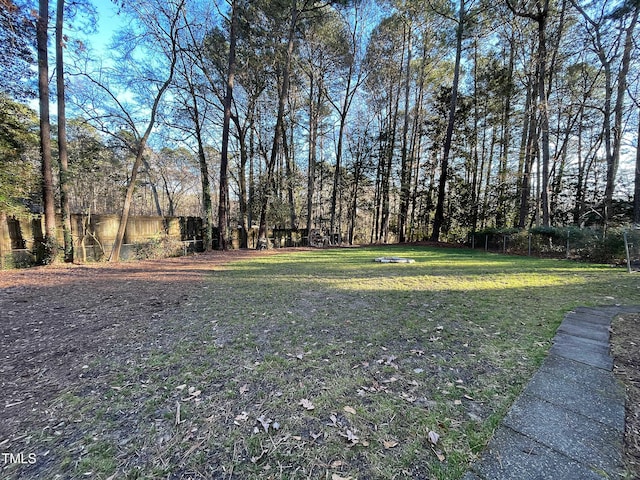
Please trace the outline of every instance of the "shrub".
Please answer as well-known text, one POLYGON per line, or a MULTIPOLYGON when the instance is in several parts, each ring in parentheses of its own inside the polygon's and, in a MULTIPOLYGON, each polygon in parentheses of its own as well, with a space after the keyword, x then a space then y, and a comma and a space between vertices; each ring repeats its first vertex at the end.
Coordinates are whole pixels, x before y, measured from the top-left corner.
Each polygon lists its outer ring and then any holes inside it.
POLYGON ((162 235, 143 242, 134 242, 133 245, 134 258, 138 260, 153 259, 172 257, 180 256, 182 253, 183 247, 180 241, 166 235, 162 235))
POLYGON ((626 257, 623 231, 610 229, 606 236, 594 235, 586 239, 582 247, 577 250, 578 254, 581 259, 594 263, 613 263, 626 257))

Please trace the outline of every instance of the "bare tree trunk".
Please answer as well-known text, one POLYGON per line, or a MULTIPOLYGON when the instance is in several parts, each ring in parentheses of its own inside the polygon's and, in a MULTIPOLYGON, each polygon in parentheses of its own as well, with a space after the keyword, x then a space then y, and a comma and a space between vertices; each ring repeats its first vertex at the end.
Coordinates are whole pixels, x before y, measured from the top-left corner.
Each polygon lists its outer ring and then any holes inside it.
POLYGON ((584 112, 581 111, 579 123, 578 124, 579 128, 577 134, 577 150, 576 154, 577 160, 577 171, 576 186, 575 201, 573 211, 573 223, 579 226, 582 213, 583 197, 583 181, 586 163, 586 159, 583 155, 582 138, 582 131, 584 123, 583 120, 584 112))
MULTIPOLYGON (((510 1, 506 0, 508 8, 517 16, 530 19, 537 23, 538 41, 538 46, 536 68, 536 80, 538 107, 540 111, 540 120, 535 130, 529 129, 536 134, 536 141, 532 142, 531 134, 528 140, 529 145, 537 144, 537 127, 540 126, 542 158, 542 178, 538 185, 542 209, 542 221, 544 226, 549 226, 549 200, 548 191, 550 154, 549 137, 549 120, 546 83, 547 71, 546 64, 547 60, 546 27, 549 11, 549 0, 543 0, 543 2, 536 2, 536 13, 525 11, 517 11, 510 1)), ((526 215, 524 202, 521 202, 520 224, 523 228, 523 214, 526 215)), ((535 105, 536 96, 532 94, 532 104, 535 105)), ((522 199, 524 200, 524 191, 522 199)))
MULTIPOLYGON (((528 191, 526 198, 523 190, 529 187, 529 180, 527 163, 528 161, 528 141, 531 123, 534 119, 532 104, 533 98, 531 85, 527 85, 526 90, 526 94, 522 132, 520 139, 520 143, 518 157, 518 172, 516 193, 516 197, 519 202, 517 206, 518 216, 514 218, 514 225, 520 228, 524 227, 524 221, 522 217, 523 211, 523 200, 528 197, 528 191)), ((531 82, 532 75, 527 75, 531 82)))
POLYGON ((406 242, 406 229, 409 211, 411 180, 412 169, 408 154, 413 153, 408 151, 409 103, 411 79, 412 41, 412 27, 410 19, 407 28, 407 61, 405 75, 405 82, 404 103, 405 107, 402 134, 401 161, 400 209, 398 226, 399 234, 399 242, 406 242))
MULTIPOLYGON (((634 177, 633 202, 633 223, 636 227, 640 227, 640 120, 638 123, 638 132, 637 139, 638 145, 636 145, 636 171, 634 177)), ((636 104, 636 107, 640 107, 640 104, 636 104)), ((640 108, 638 108, 638 112, 640 115, 640 108)))
POLYGON ((531 194, 531 174, 533 166, 538 154, 536 138, 537 131, 536 104, 532 95, 528 125, 529 127, 526 136, 523 172, 522 177, 521 192, 518 228, 525 228, 529 211, 529 205, 531 194))
POLYGON ((342 154, 343 154, 344 134, 346 126, 348 112, 356 90, 351 88, 353 72, 353 60, 349 67, 346 83, 344 100, 339 111, 340 121, 338 136, 338 141, 336 153, 336 164, 334 174, 333 186, 331 204, 330 234, 337 233, 335 231, 337 202, 338 192, 340 185, 342 154))
POLYGON ((237 15, 237 1, 233 0, 231 6, 230 47, 229 46, 228 74, 224 104, 224 113, 222 137, 222 146, 220 170, 219 200, 218 211, 218 248, 221 250, 227 250, 227 235, 228 213, 227 207, 228 201, 228 151, 229 137, 234 80, 236 65, 235 53, 236 45, 237 15))
MULTIPOLYGON (((383 138, 382 134, 379 135, 378 152, 378 160, 376 170, 376 176, 374 200, 375 212, 372 224, 370 243, 374 242, 379 243, 381 237, 380 228, 381 209, 383 185, 383 175, 386 156, 385 149, 385 141, 383 138)), ((380 119, 381 131, 384 131, 384 120, 380 119)))
POLYGON ((359 149, 354 163, 353 184, 353 192, 350 204, 348 210, 349 221, 348 232, 348 241, 349 245, 353 245, 355 237, 355 233, 357 217, 358 194, 363 161, 363 156, 359 149))
MULTIPOLYGON (((634 182, 634 199, 633 218, 633 222, 636 227, 640 227, 640 145, 638 145, 636 149, 635 169, 634 182)), ((640 120, 638 123, 638 128, 637 137, 639 143, 640 141, 640 120)))
POLYGON ((423 135, 421 125, 423 118, 423 105, 425 90, 425 82, 427 58, 426 45, 426 40, 424 40, 424 47, 421 62, 418 86, 418 90, 414 118, 412 135, 411 156, 413 160, 413 182, 411 194, 411 210, 409 220, 411 227, 409 234, 409 240, 417 240, 417 232, 416 225, 420 223, 416 218, 416 214, 418 195, 418 190, 420 181, 421 159, 422 145, 423 135))
POLYGON ((508 83, 504 101, 504 108, 502 112, 502 132, 500 150, 500 159, 498 193, 498 202, 496 210, 496 227, 501 228, 506 225, 507 211, 507 160, 509 156, 509 147, 511 139, 511 130, 510 126, 511 112, 511 104, 513 92, 514 51, 513 45, 509 44, 509 52, 508 83))
MULTIPOLYGON (((489 204, 491 196, 491 186, 496 182, 494 182, 491 174, 495 147, 498 142, 496 129, 492 129, 490 144, 486 169, 486 178, 484 178, 485 186, 484 185, 483 206, 480 218, 481 218, 483 228, 486 228, 489 216, 488 213, 490 211, 489 204)), ((478 202, 480 198, 478 194, 478 202)))
POLYGON ((295 33, 298 18, 300 13, 297 8, 297 0, 292 0, 291 7, 291 15, 287 43, 287 49, 284 66, 282 74, 282 83, 279 94, 275 129, 272 147, 267 167, 266 187, 267 191, 262 201, 260 217, 260 222, 258 235, 259 239, 257 247, 262 249, 268 245, 267 238, 267 213, 270 195, 273 193, 273 184, 275 167, 281 145, 284 119, 285 107, 286 100, 288 96, 290 81, 290 74, 294 47, 295 33))
POLYGON ((543 226, 548 227, 550 223, 549 198, 549 172, 550 156, 549 133, 549 117, 547 97, 547 90, 545 84, 547 76, 546 61, 547 63, 546 25, 549 7, 549 0, 545 0, 543 9, 539 13, 537 18, 538 26, 538 34, 539 46, 538 50, 539 74, 538 86, 540 103, 539 108, 541 116, 540 126, 541 130, 542 170, 541 200, 542 206, 542 220, 543 226))
POLYGON ((293 147, 294 141, 293 123, 291 123, 290 130, 290 135, 292 148, 289 148, 286 132, 283 132, 283 149, 285 160, 286 183, 287 197, 289 209, 290 230, 298 230, 298 221, 296 212, 295 197, 294 192, 295 172, 294 168, 295 164, 294 151, 293 147))
POLYGON ((44 238, 44 252, 43 263, 51 263, 56 261, 57 250, 54 187, 52 168, 51 133, 49 108, 48 61, 48 8, 49 4, 48 0, 39 0, 39 13, 37 21, 36 34, 37 43, 38 63, 39 106, 40 114, 40 145, 42 180, 42 189, 45 225, 44 238))
POLYGON ((639 19, 640 5, 635 1, 634 10, 630 22, 625 31, 624 46, 620 71, 618 79, 616 98, 614 109, 613 145, 612 158, 607 173, 607 178, 605 194, 605 227, 613 215, 613 196, 615 188, 615 181, 620 161, 620 157, 622 145, 624 107, 624 100, 627 89, 627 79, 631 62, 631 56, 633 45, 633 34, 639 19))
MULTIPOLYGON (((152 195, 156 212, 159 217, 164 217, 159 198, 156 182, 152 179, 151 174, 151 166, 148 161, 146 157, 143 157, 142 165, 145 169, 143 173, 146 173, 148 183, 151 188, 152 195)), ((170 193, 167 187, 166 189, 167 184, 166 179, 164 179, 165 189, 166 194, 170 199, 170 193)), ((162 221, 165 225, 165 233, 168 233, 168 226, 164 220, 162 221)), ((170 216, 174 215, 173 214, 170 207, 168 214, 170 216)))
POLYGON ((203 246, 205 251, 209 251, 212 249, 213 229, 212 220, 213 216, 213 212, 211 196, 211 191, 208 168, 202 135, 202 127, 200 121, 196 94, 190 81, 189 86, 193 101, 193 116, 196 138, 198 145, 198 159, 201 181, 201 186, 203 206, 203 246))
POLYGON ((323 95, 321 85, 318 86, 317 101, 314 97, 314 89, 315 83, 313 77, 310 77, 310 84, 309 107, 309 138, 308 165, 307 192, 307 219, 306 228, 309 243, 311 239, 310 236, 313 223, 313 199, 315 192, 315 174, 317 158, 318 122, 322 96, 323 95))
POLYGON ((240 242, 240 248, 244 249, 248 248, 249 217, 248 214, 247 187, 247 181, 246 177, 247 173, 247 164, 249 160, 246 143, 246 131, 243 130, 237 120, 237 115, 232 117, 238 131, 238 139, 240 147, 239 184, 239 188, 240 192, 239 201, 241 223, 240 242))
MULTIPOLYGON (((385 243, 389 242, 390 216, 390 191, 393 160, 396 139, 397 121, 399 106, 399 95, 396 95, 394 102, 393 95, 390 95, 390 108, 389 110, 393 112, 386 141, 383 160, 384 164, 382 171, 381 195, 381 214, 380 235, 379 240, 385 243)), ((399 90, 392 87, 391 92, 399 90)))
POLYGON ((440 231, 444 222, 444 210, 446 195, 446 187, 448 175, 448 166, 449 158, 452 142, 453 131, 455 122, 455 114, 457 106, 457 99, 460 69, 462 46, 462 39, 464 26, 465 4, 464 0, 460 0, 458 23, 456 31, 456 53, 454 69, 454 76, 450 102, 448 123, 445 137, 439 184, 438 196, 431 240, 434 241, 439 241, 440 231))
POLYGON ((69 191, 68 154, 66 130, 66 114, 64 72, 63 49, 64 45, 63 30, 64 10, 65 0, 57 0, 56 29, 56 71, 57 93, 58 127, 58 144, 60 168, 59 175, 59 182, 63 232, 64 244, 64 261, 68 263, 73 262, 74 258, 73 242, 71 228, 71 221, 69 201, 69 191))
MULTIPOLYGON (((480 161, 478 152, 480 115, 478 92, 478 42, 474 39, 474 54, 473 67, 474 71, 473 76, 474 80, 473 93, 474 124, 470 147, 472 162, 471 199, 471 231, 473 235, 476 232, 479 214, 480 184, 481 186, 485 160, 484 149, 484 140, 483 143, 483 151, 482 160, 480 161)), ((483 131, 486 136, 487 128, 484 128, 483 131)))

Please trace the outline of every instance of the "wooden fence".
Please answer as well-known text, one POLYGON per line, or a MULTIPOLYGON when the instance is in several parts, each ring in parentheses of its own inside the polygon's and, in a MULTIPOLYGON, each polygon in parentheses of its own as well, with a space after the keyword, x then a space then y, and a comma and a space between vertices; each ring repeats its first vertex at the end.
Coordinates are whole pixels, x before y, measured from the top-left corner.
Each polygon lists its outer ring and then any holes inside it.
MULTIPOLYGON (((135 258, 142 245, 161 239, 170 241, 178 254, 204 250, 202 230, 202 218, 196 217, 130 216, 125 230, 124 243, 121 252, 121 259, 135 258)), ((44 218, 40 216, 18 218, 0 215, 0 268, 27 266, 37 263, 42 252, 41 246, 44 240, 44 218)), ((75 261, 81 262, 102 260, 109 255, 117 234, 120 216, 111 214, 97 214, 91 215, 73 214, 71 219, 75 261)), ((276 248, 309 245, 309 237, 304 230, 278 229, 269 229, 269 248, 276 248)), ((239 228, 229 230, 229 246, 235 249, 240 248, 241 233, 239 228)), ((248 233, 248 248, 258 248, 258 228, 253 226, 248 233)), ((63 244, 62 218, 58 214, 56 234, 59 245, 63 244)), ((217 247, 217 228, 214 228, 212 244, 213 249, 217 247)))
MULTIPOLYGON (((39 248, 44 240, 44 218, 40 216, 21 218, 0 216, 0 266, 25 266, 37 262, 39 248)), ((161 237, 166 237, 177 242, 187 242, 196 245, 199 240, 202 250, 201 219, 196 217, 131 216, 128 221, 124 237, 123 257, 131 256, 132 246, 161 237)), ((108 255, 116 237, 120 219, 119 215, 94 215, 72 214, 71 221, 75 260, 81 261, 99 260, 108 255)), ((58 243, 63 244, 62 218, 58 215, 56 219, 57 227, 56 231, 58 243)))

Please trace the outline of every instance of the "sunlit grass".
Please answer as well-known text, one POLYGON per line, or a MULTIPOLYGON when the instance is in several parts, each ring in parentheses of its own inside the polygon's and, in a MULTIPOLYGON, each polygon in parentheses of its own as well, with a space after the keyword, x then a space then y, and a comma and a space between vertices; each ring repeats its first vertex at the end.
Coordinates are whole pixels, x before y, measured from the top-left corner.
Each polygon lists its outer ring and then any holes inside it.
POLYGON ((587 280, 579 277, 569 277, 558 275, 533 276, 528 274, 506 274, 483 277, 463 275, 454 278, 450 277, 423 275, 407 277, 400 272, 395 274, 393 278, 382 276, 369 278, 365 281, 357 282, 353 279, 335 280, 326 280, 327 287, 332 287, 344 290, 363 291, 383 290, 404 291, 409 290, 413 291, 454 290, 464 291, 477 290, 498 290, 571 285, 584 285, 587 280))

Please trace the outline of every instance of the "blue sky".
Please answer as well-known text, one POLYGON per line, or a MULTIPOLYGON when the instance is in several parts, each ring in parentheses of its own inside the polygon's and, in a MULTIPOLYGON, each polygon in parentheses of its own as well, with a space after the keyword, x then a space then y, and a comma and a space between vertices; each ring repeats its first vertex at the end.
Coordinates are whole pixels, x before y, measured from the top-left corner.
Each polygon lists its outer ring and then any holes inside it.
POLYGON ((122 20, 120 16, 117 15, 118 8, 111 0, 95 0, 94 3, 98 13, 98 24, 96 25, 98 32, 92 37, 91 41, 93 48, 107 50, 114 33, 119 27, 122 20))

